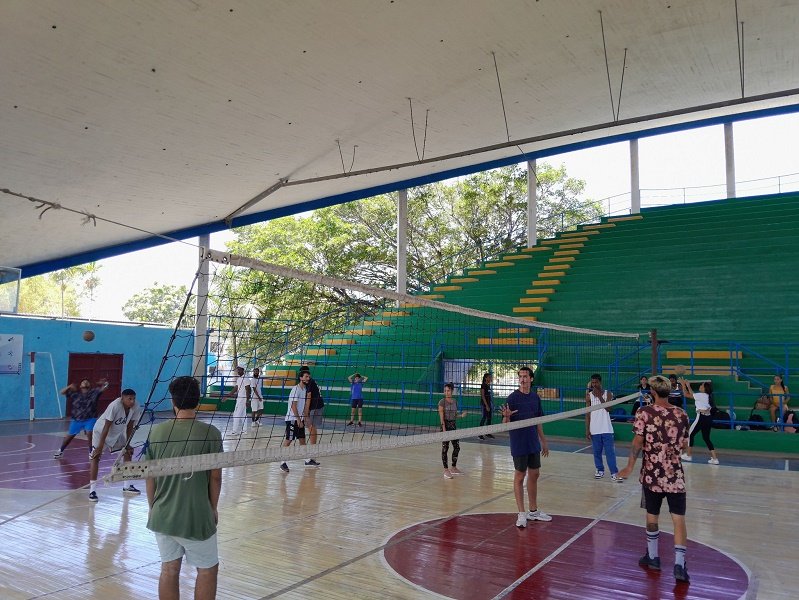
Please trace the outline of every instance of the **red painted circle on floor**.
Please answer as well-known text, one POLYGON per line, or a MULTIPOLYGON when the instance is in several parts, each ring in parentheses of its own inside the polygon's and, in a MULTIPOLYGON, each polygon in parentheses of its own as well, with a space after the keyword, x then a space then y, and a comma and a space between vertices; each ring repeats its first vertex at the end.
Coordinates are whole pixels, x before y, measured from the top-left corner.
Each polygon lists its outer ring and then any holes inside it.
POLYGON ((460 600, 491 598, 505 591, 508 599, 578 599, 583 600, 617 598, 734 600, 744 597, 749 587, 749 576, 743 567, 730 557, 708 546, 688 540, 686 565, 691 578, 690 585, 676 584, 673 575, 674 556, 672 535, 661 531, 659 547, 662 569, 658 572, 639 567, 637 563, 647 548, 644 527, 606 521, 593 522, 590 518, 555 516, 551 522, 530 522, 526 529, 515 528, 516 513, 464 515, 417 524, 393 535, 383 552, 386 561, 400 576, 422 589, 460 600))

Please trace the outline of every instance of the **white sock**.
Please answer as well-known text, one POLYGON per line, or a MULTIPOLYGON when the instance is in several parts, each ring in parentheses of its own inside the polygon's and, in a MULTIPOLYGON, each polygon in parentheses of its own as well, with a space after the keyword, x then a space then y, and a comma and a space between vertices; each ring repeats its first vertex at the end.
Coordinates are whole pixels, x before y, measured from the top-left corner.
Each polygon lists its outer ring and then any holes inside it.
POLYGON ((92 493, 96 491, 96 480, 92 480, 94 481, 90 481, 90 493, 92 493))

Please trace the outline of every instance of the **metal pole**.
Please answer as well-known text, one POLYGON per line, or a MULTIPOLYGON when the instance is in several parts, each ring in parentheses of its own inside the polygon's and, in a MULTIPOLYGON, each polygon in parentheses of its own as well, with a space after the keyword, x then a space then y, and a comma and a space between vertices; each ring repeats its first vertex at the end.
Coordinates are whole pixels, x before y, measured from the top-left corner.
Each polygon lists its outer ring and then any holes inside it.
POLYGON ((408 240, 407 236, 408 220, 408 196, 407 189, 402 189, 398 191, 397 218, 397 282, 396 289, 399 294, 407 294, 407 252, 408 240))
MULTIPOLYGON (((205 395, 207 388, 207 369, 208 305, 209 261, 205 260, 201 254, 198 269, 196 307, 196 319, 194 337, 192 376, 199 379, 201 387, 201 393, 205 395)), ((201 249, 210 249, 210 234, 199 235, 199 245, 201 249)))
POLYGON ((640 183, 639 178, 639 163, 638 140, 633 138, 629 143, 630 157, 630 179, 631 201, 631 214, 639 214, 641 210, 640 183))
POLYGON ((736 198, 735 167, 733 128, 733 123, 724 123, 724 130, 725 163, 726 167, 726 188, 727 198, 736 198))
POLYGON ((530 248, 537 245, 537 187, 536 162, 535 159, 527 162, 528 190, 527 219, 527 247, 530 248))
POLYGON ((658 374, 658 346, 657 329, 652 329, 650 332, 651 354, 651 374, 654 375, 658 374))

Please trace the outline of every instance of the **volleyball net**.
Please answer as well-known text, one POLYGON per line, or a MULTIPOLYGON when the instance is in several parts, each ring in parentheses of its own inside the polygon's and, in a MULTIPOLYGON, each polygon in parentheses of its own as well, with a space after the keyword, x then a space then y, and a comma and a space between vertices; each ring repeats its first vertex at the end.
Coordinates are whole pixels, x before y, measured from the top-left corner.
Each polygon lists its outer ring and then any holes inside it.
MULTIPOLYGON (((582 417, 591 410, 608 409, 633 397, 621 397, 602 407, 586 407, 585 388, 592 374, 599 373, 607 390, 633 389, 641 373, 649 369, 651 346, 637 334, 582 329, 538 322, 529 317, 514 317, 491 311, 508 303, 489 286, 453 295, 453 304, 424 296, 414 296, 212 250, 203 250, 203 264, 191 289, 144 406, 147 417, 138 426, 147 429, 172 417, 168 383, 177 376, 192 375, 201 383, 202 397, 196 418, 217 427, 225 440, 222 453, 116 464, 108 479, 116 480, 175 474, 211 469, 397 448, 502 433, 532 424, 582 417), (318 403, 314 384, 324 405, 316 424, 315 444, 284 446, 289 399, 301 369, 309 369, 313 383, 302 393, 313 395, 306 401, 318 403), (518 386, 517 372, 524 365, 534 372, 532 390, 540 396, 545 416, 533 421, 502 424, 498 409, 518 386), (449 382, 458 416, 456 431, 440 431, 439 403, 449 382), (489 395, 493 411, 484 410, 489 395)), ((147 440, 136 454, 143 455, 147 440)))

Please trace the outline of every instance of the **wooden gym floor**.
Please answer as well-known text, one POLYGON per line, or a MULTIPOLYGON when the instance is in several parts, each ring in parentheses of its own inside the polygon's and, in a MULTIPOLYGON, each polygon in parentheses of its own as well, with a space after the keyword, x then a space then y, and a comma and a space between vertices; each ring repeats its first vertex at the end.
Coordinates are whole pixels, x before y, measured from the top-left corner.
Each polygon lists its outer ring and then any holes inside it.
MULTIPOLYGON (((638 481, 617 484, 593 478, 593 461, 585 444, 551 440, 552 454, 544 460, 539 487, 539 507, 555 517, 551 523, 531 522, 525 530, 516 529, 510 456, 504 436, 492 442, 462 440, 459 465, 466 475, 450 480, 443 479, 439 445, 321 459, 321 468, 307 468, 297 461, 286 475, 273 463, 225 470, 219 514, 219 599, 322 598, 327 600, 450 598, 656 599, 729 598, 789 599, 797 597, 799 585, 795 520, 799 483, 796 464, 771 457, 724 456, 720 467, 709 466, 700 447, 687 470, 689 478, 688 513, 689 543, 687 563, 692 585, 674 585, 671 522, 665 509, 661 517, 661 574, 639 569, 636 561, 646 548, 638 481)), ((112 598, 116 600, 155 598, 160 564, 153 536, 146 528, 147 507, 144 495, 125 499, 118 484, 98 488, 100 503, 92 504, 86 499, 86 441, 76 439, 60 461, 52 459, 67 422, 0 423, 0 596, 3 600, 112 598)), ((181 585, 185 597, 192 597, 194 570, 185 564, 181 585)), ((620 461, 623 465, 628 449, 619 445, 620 461)), ((100 476, 109 469, 106 458, 100 476)))

